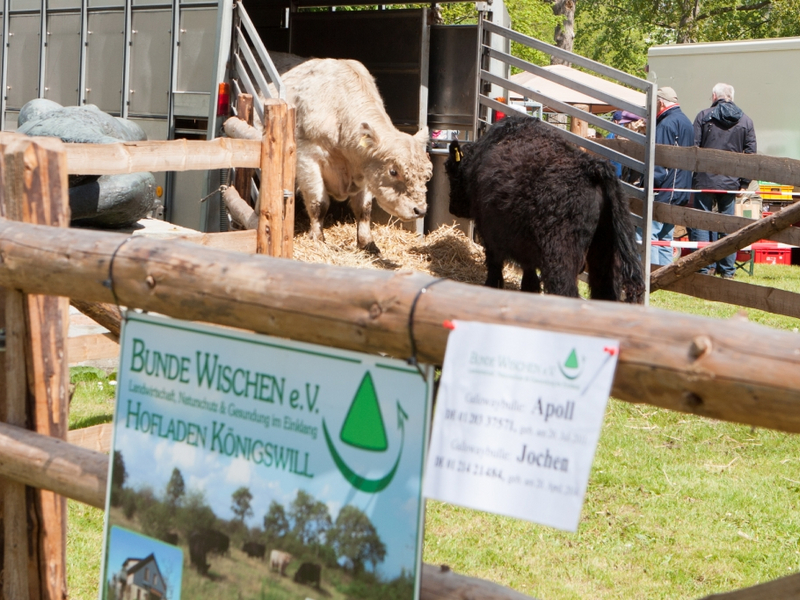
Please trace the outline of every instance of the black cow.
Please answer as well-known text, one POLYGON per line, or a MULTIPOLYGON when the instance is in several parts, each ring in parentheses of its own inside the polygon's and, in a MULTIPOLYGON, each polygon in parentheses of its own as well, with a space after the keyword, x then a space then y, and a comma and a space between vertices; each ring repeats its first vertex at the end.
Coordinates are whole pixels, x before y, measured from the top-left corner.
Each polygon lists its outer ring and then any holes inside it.
POLYGON ((609 161, 595 157, 564 140, 550 125, 523 115, 511 115, 501 120, 476 142, 462 146, 456 141, 451 144, 445 167, 450 181, 450 212, 456 216, 473 219, 485 247, 488 275, 485 285, 503 288, 502 267, 507 258, 516 262, 523 268, 522 291, 541 292, 542 283, 546 293, 578 297, 577 277, 586 265, 592 298, 641 303, 644 290, 644 278, 635 243, 634 227, 622 188, 609 161))
POLYGON ((191 532, 189 536, 189 540, 190 561, 195 567, 201 575, 206 575, 210 566, 206 561, 206 557, 208 553, 212 553, 221 555, 228 553, 230 541, 228 536, 221 532, 211 529, 202 529, 191 532))
POLYGON ((242 549, 249 557, 253 557, 257 558, 264 559, 266 547, 265 544, 250 541, 244 543, 242 549))
POLYGON ((296 572, 293 579, 295 583, 304 584, 314 584, 317 589, 320 589, 321 577, 321 566, 318 564, 305 562, 307 563, 302 563, 296 572))

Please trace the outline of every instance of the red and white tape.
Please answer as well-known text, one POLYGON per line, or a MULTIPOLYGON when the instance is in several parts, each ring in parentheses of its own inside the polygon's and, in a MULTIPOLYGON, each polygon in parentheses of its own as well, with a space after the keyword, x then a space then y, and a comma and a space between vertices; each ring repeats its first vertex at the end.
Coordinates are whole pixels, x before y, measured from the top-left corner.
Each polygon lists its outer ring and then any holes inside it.
POLYGON ((670 192, 698 193, 717 194, 754 195, 762 196, 766 195, 775 196, 800 196, 800 192, 792 192, 776 190, 766 191, 731 190, 709 189, 696 189, 674 188, 654 188, 653 192, 659 192, 663 191, 670 192))
MULTIPOLYGON (((672 241, 653 240, 650 245, 665 247, 667 246, 680 248, 699 249, 707 246, 712 242, 672 241)), ((739 250, 763 250, 783 248, 793 248, 797 246, 776 242, 756 242, 739 250)))

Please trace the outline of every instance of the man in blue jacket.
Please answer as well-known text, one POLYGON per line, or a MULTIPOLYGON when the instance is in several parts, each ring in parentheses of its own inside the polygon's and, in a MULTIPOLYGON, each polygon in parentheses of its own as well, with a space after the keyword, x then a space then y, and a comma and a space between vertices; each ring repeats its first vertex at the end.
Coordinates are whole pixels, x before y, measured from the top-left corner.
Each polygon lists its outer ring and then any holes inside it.
MULTIPOLYGON (((661 87, 657 91, 656 144, 690 147, 694 145, 694 134, 692 124, 680 108, 675 90, 670 87, 661 87)), ((676 192, 675 189, 690 189, 692 181, 692 172, 680 169, 670 169, 656 165, 654 169, 654 189, 664 188, 670 191, 660 191, 655 193, 653 201, 684 206, 689 202, 690 192, 676 192)), ((652 221, 652 240, 671 241, 673 238, 674 224, 652 221)), ((673 253, 671 246, 653 246, 651 257, 651 264, 667 265, 672 262, 673 253)))
MULTIPOLYGON (((742 153, 755 154, 757 150, 756 137, 753 122, 734 102, 734 88, 728 84, 717 83, 712 90, 712 106, 699 112, 694 121, 694 144, 702 148, 709 148, 742 153)), ((749 179, 706 173, 696 173, 694 177, 694 187, 698 189, 744 191, 750 183, 749 179)), ((702 193, 695 193, 694 208, 712 212, 715 202, 719 213, 733 215, 735 210, 735 195, 724 193, 702 193)), ((699 271, 704 274, 713 274, 715 270, 722 278, 733 279, 735 271, 735 252, 717 262, 716 266, 712 265, 699 271)), ((713 241, 708 231, 691 229, 691 241, 713 241)))

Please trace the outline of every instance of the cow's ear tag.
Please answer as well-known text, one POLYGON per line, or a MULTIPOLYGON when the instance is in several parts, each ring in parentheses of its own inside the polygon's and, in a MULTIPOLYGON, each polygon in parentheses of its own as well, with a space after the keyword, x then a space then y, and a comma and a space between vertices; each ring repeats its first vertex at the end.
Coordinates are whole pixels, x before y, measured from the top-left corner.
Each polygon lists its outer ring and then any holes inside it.
POLYGON ((362 135, 359 144, 359 146, 363 148, 367 148, 368 146, 368 137, 366 134, 362 135))
POLYGON ((454 150, 454 157, 456 162, 460 162, 461 158, 462 158, 462 154, 459 147, 455 147, 454 150))

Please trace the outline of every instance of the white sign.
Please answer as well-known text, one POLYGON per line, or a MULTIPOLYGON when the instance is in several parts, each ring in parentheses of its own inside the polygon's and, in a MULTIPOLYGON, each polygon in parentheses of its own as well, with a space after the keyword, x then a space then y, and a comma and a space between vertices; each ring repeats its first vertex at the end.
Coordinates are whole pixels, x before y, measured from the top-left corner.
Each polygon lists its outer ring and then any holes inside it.
POLYGON ((509 326, 457 321, 449 337, 436 405, 424 487, 424 496, 472 508, 523 519, 576 532, 585 491, 616 366, 619 345, 617 340, 546 332, 509 326))

